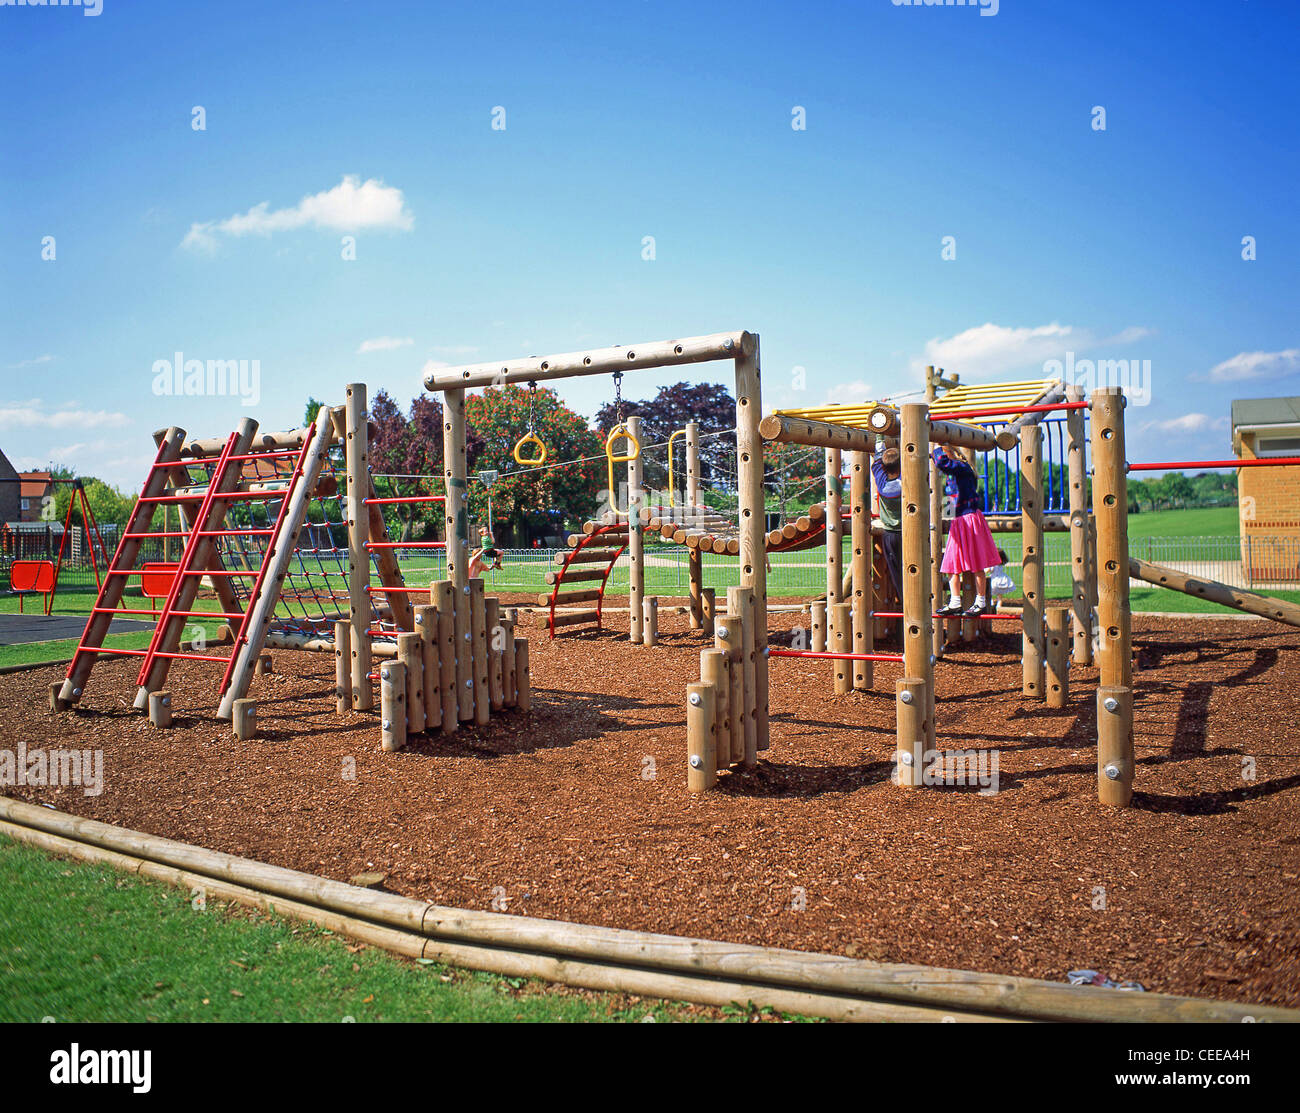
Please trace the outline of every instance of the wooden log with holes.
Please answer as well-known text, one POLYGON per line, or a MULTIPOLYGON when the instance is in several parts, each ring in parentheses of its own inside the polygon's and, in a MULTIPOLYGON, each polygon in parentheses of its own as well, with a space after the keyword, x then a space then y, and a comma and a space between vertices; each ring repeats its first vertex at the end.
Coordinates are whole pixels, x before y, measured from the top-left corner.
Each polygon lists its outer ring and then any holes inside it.
POLYGON ((502 655, 503 633, 501 623, 499 598, 494 597, 485 597, 485 620, 487 647, 488 675, 487 680, 489 701, 492 710, 499 710, 504 707, 502 655))
POLYGON ((480 577, 469 580, 470 600, 471 646, 473 658, 472 668, 474 720, 480 727, 489 723, 491 710, 489 684, 488 644, 486 618, 486 604, 484 582, 480 577))
POLYGON ((384 751, 393 752, 404 748, 407 738, 406 667, 401 661, 385 661, 380 666, 381 726, 381 746, 384 751))
POLYGON ((811 632, 810 647, 813 652, 826 652, 828 643, 827 634, 827 603, 825 599, 813 599, 810 604, 810 618, 811 632))
MULTIPOLYGON (((1073 628, 1073 662, 1081 667, 1092 664, 1092 601, 1089 593, 1088 512, 1087 508, 1085 418, 1082 410, 1069 410, 1066 417, 1068 494, 1070 533, 1073 628)), ((1072 384, 1065 392, 1069 402, 1082 401, 1082 388, 1072 384)))
MULTIPOLYGON (((848 602, 834 604, 831 611, 832 646, 835 653, 848 654, 852 652, 852 605, 848 602)), ((848 694, 853 688, 853 663, 845 659, 838 659, 833 662, 834 668, 834 691, 836 695, 848 694)))
POLYGON ((438 611, 439 679, 439 690, 441 705, 441 728, 444 733, 452 733, 458 730, 460 721, 458 684, 459 666, 456 658, 461 649, 456 637, 455 604, 456 595, 453 583, 449 579, 435 582, 431 587, 431 598, 438 611))
MULTIPOLYGON (((930 530, 931 586, 932 591, 931 606, 932 612, 937 612, 949 594, 942 569, 944 519, 943 515, 944 477, 931 457, 929 465, 930 530)), ((940 619, 934 620, 932 651, 937 658, 943 656, 948 636, 948 621, 940 619)))
POLYGON ((716 784, 717 774, 715 707, 716 690, 711 683, 693 683, 687 687, 687 732, 688 766, 687 787, 690 792, 696 793, 704 791, 716 784))
POLYGON ((826 449, 825 504, 826 536, 826 597, 828 604, 832 606, 843 601, 842 585, 843 569, 843 537, 841 477, 842 467, 842 452, 838 449, 826 449))
POLYGON ((1069 609, 1054 606, 1047 611, 1046 622, 1045 694, 1048 707, 1062 710, 1069 704, 1069 684, 1068 675, 1070 642, 1069 629, 1069 609))
POLYGON ((531 683, 529 667, 528 640, 523 638, 516 638, 514 643, 515 661, 514 671, 516 688, 515 706, 521 711, 528 712, 531 708, 531 683))
POLYGON ((714 689, 714 729, 715 771, 728 769, 730 762, 731 745, 730 730, 730 701, 728 655, 724 649, 712 648, 701 651, 701 681, 714 689))
MULTIPOLYGON (((629 641, 635 645, 644 644, 644 612, 643 605, 645 586, 644 532, 641 526, 639 512, 643 499, 643 462, 639 454, 627 463, 627 498, 629 533, 628 547, 629 603, 629 641)), ((641 418, 631 415, 626 422, 627 430, 639 443, 642 435, 641 418)), ((610 492, 611 499, 616 499, 616 492, 610 492)))
POLYGON ((716 622, 716 590, 711 587, 702 588, 701 597, 703 625, 702 629, 705 636, 714 637, 716 622))
POLYGON ((1090 402, 1094 470, 1093 481, 1093 517, 1097 531, 1096 556, 1097 564, 1099 640, 1098 741, 1098 792, 1101 803, 1123 807, 1131 802, 1134 762, 1132 720, 1132 695, 1131 624, 1129 590, 1130 564, 1127 527, 1127 474, 1125 453, 1124 398, 1120 388, 1103 388, 1093 391, 1090 402), (1113 708, 1103 701, 1112 700, 1113 708))
POLYGON ((251 699, 239 699, 234 702, 232 709, 232 725, 234 736, 237 740, 244 741, 253 739, 257 733, 257 726, 256 701, 251 699))
POLYGON ((743 695, 744 667, 743 649, 744 643, 744 617, 729 611, 715 627, 715 647, 726 655, 727 667, 727 693, 728 699, 726 707, 727 726, 724 733, 727 741, 726 765, 731 765, 744 759, 744 699, 743 695))
POLYGON ((422 708, 425 731, 431 733, 441 727, 442 711, 440 648, 437 608, 430 603, 413 607, 413 619, 421 650, 422 708))
MULTIPOLYGON (((850 457, 851 564, 852 578, 852 653, 857 654, 870 654, 874 645, 874 626, 872 616, 874 593, 871 556, 873 548, 870 513, 870 455, 865 451, 853 451, 850 457)), ((871 661, 853 661, 853 687, 858 690, 870 690, 874 682, 874 667, 871 661)))
POLYGON ((419 734, 425 731, 423 692, 423 647, 420 635, 412 632, 402 632, 397 635, 397 661, 402 667, 405 679, 407 730, 409 734, 419 734))
POLYGON ((350 622, 341 620, 335 623, 334 632, 335 680, 335 701, 336 713, 341 715, 352 708, 351 685, 351 650, 350 646, 351 632, 350 622))
POLYGON ((447 577, 453 587, 451 607, 455 630, 455 688, 458 721, 468 721, 474 718, 472 636, 470 628, 471 608, 468 588, 470 552, 468 512, 465 399, 463 389, 447 389, 444 394, 443 418, 444 438, 444 533, 446 544, 447 577))
MULTIPOLYGON (((699 423, 689 421, 685 426, 685 445, 687 480, 685 494, 685 505, 693 510, 699 506, 700 498, 699 423)), ((690 549, 688 553, 688 570, 690 605, 690 629, 703 631, 704 621, 702 600, 703 582, 703 558, 698 549, 690 549)))
POLYGON ((173 717, 172 702, 170 692, 165 689, 150 693, 148 712, 149 719, 152 725, 159 728, 167 728, 173 725, 173 717))
POLYGON ((658 597, 647 597, 643 603, 643 623, 642 644, 649 647, 657 646, 658 637, 658 597))
POLYGON ((930 741, 934 676, 931 587, 929 470, 931 461, 928 438, 928 406, 910 403, 901 407, 900 428, 903 600, 903 673, 915 686, 913 691, 919 707, 918 729, 900 738, 900 785, 918 785, 930 741))
POLYGON ((769 748, 769 701, 766 556, 764 541, 764 456, 760 425, 762 407, 759 340, 754 335, 749 346, 742 345, 735 358, 737 473, 737 488, 739 496, 738 539, 741 584, 751 589, 752 627, 748 634, 754 650, 753 690, 752 705, 756 722, 756 749, 761 752, 769 748))
POLYGON ((503 697, 504 707, 516 707, 517 697, 515 670, 515 628, 517 620, 517 611, 513 608, 507 607, 501 616, 502 632, 502 645, 501 656, 503 697))
POLYGON ((729 622, 739 621, 741 629, 742 699, 742 722, 744 743, 743 762, 747 768, 754 766, 757 759, 756 679, 755 612, 752 589, 744 586, 736 586, 728 588, 728 606, 729 622))
POLYGON ((1043 535, 1041 527, 1043 472, 1041 449, 1042 427, 1034 423, 1020 429, 1020 491, 1022 518, 1022 590, 1024 601, 1022 613, 1022 693, 1026 696, 1041 700, 1044 695, 1044 625, 1045 589, 1043 535))
POLYGON ((348 601, 351 632, 351 690, 354 709, 364 711, 373 708, 373 688, 369 679, 373 665, 369 632, 371 616, 369 541, 370 517, 365 502, 370 493, 367 403, 366 384, 354 383, 346 387, 345 418, 345 454, 346 482, 345 505, 348 523, 348 601))
POLYGON ((927 712, 927 696, 925 682, 917 678, 904 677, 896 680, 896 761, 897 783, 903 787, 917 787, 924 783, 925 764, 928 748, 928 728, 924 718, 927 712))

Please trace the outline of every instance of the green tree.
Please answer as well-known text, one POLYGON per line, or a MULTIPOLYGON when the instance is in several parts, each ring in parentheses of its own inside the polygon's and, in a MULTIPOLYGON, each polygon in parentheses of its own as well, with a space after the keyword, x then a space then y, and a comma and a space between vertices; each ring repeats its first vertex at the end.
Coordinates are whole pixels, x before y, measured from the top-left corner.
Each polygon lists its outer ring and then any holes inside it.
POLYGON ((304 421, 304 426, 311 426, 316 420, 319 412, 324 404, 310 395, 306 405, 304 421))

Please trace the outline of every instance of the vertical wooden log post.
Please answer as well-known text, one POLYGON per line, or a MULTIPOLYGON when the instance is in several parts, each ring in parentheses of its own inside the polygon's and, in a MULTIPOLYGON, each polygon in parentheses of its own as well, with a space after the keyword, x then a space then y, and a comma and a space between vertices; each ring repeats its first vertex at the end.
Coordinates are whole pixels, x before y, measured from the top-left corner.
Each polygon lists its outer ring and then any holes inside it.
POLYGON ((485 619, 487 640, 488 688, 490 705, 493 710, 501 710, 504 706, 504 678, 503 665, 504 629, 501 624, 500 607, 499 599, 489 596, 485 601, 485 619))
POLYGON ((256 701, 249 699, 239 699, 234 702, 232 710, 232 724, 234 736, 237 740, 244 741, 253 739, 257 732, 256 701))
POLYGON ((903 601, 903 671, 911 686, 920 714, 899 717, 899 784, 919 785, 932 730, 934 674, 932 601, 931 596, 930 466, 928 406, 909 402, 901 407, 900 423, 903 601))
POLYGON ((518 638, 514 641, 515 659, 516 706, 520 711, 527 712, 531 709, 531 683, 529 666, 528 639, 518 638))
POLYGON ((740 700, 739 736, 743 743, 741 761, 749 768, 756 761, 757 739, 754 703, 755 666, 752 593, 744 586, 728 587, 728 612, 727 623, 730 628, 731 644, 737 650, 739 665, 738 673, 740 700))
MULTIPOLYGON (((643 644, 644 618, 643 604, 645 579, 644 548, 644 527, 639 513, 644 501, 642 489, 643 475, 643 462, 638 454, 637 458, 627 463, 627 496, 629 539, 627 552, 629 573, 629 637, 632 644, 643 644)), ((640 418, 633 416, 627 418, 626 424, 630 432, 640 442, 642 431, 640 418)))
MULTIPOLYGON (((687 479, 684 499, 688 522, 700 505, 699 426, 697 422, 688 422, 685 427, 685 446, 687 479)), ((703 630, 704 620, 702 595, 703 587, 703 555, 699 547, 687 547, 688 560, 690 607, 690 626, 692 630, 703 630)))
POLYGON ((366 384, 354 383, 346 387, 345 423, 346 510, 348 519, 348 589, 349 603, 352 701, 354 710, 371 710, 374 704, 373 688, 369 678, 373 665, 369 631, 372 614, 370 588, 369 525, 369 511, 364 503, 371 486, 368 452, 368 405, 366 384))
POLYGON ((1022 514, 1022 583, 1024 603, 1022 613, 1022 694, 1039 700, 1044 697, 1044 628, 1045 588, 1042 516, 1043 466, 1041 452, 1042 428, 1037 424, 1022 426, 1020 433, 1020 491, 1022 514))
MULTIPOLYGON (((852 654, 870 654, 874 645, 873 609, 874 598, 871 524, 869 498, 870 458, 866 452, 856 451, 850 455, 851 554, 852 568, 852 654)), ((852 666, 854 689, 871 690, 874 680, 873 663, 868 661, 853 661, 852 666)))
POLYGON ((407 737, 406 676, 405 666, 400 661, 384 661, 380 667, 381 721, 381 745, 383 750, 391 752, 399 750, 405 746, 407 737))
MULTIPOLYGON (((1082 410, 1068 410, 1066 422, 1072 592, 1073 634, 1073 660, 1076 665, 1087 666, 1092 664, 1092 603, 1089 585, 1088 519, 1086 479, 1086 449, 1085 418, 1082 410)), ((1069 385, 1066 390, 1066 399, 1071 402, 1082 401, 1083 391, 1078 385, 1069 385)))
POLYGON ((457 658, 461 653, 461 646, 456 637, 456 589, 449 579, 432 584, 431 597, 438 610, 439 666, 440 670, 439 689, 441 704, 441 728, 444 733, 453 733, 459 729, 459 694, 458 683, 459 667, 457 658))
POLYGON ((490 705, 488 651, 484 581, 480 577, 469 581, 470 593, 470 621, 471 627, 472 667, 474 719, 477 725, 487 725, 490 720, 490 705))
POLYGON ((710 638, 714 636, 716 620, 716 593, 714 588, 704 587, 701 594, 703 622, 703 633, 710 638))
POLYGON ((514 608, 507 608, 501 619, 503 632, 502 663, 503 700, 506 707, 514 707, 517 703, 517 689, 515 669, 515 634, 516 612, 514 608))
POLYGON ((897 783, 903 787, 917 787, 924 783, 928 730, 925 720, 928 700, 924 681, 914 678, 901 678, 896 681, 896 716, 897 746, 896 765, 897 783))
POLYGON ((444 392, 444 510, 447 574, 453 589, 451 608, 455 631, 455 654, 457 717, 461 722, 474 718, 472 639, 470 630, 471 604, 468 585, 469 534, 467 491, 466 427, 463 389, 449 389, 444 392))
POLYGON ((701 651, 701 682, 714 688, 714 707, 715 771, 725 770, 729 767, 731 750, 730 720, 729 664, 727 650, 714 648, 701 651))
MULTIPOLYGON (((832 644, 834 652, 841 654, 848 654, 852 652, 852 605, 849 601, 835 604, 832 608, 831 630, 833 635, 832 644)), ((844 695, 853 690, 853 661, 839 659, 834 662, 834 681, 833 690, 836 695, 844 695)))
POLYGON ((409 734, 419 734, 425 731, 423 696, 423 648, 421 636, 416 633, 404 632, 397 635, 397 662, 401 665, 405 678, 407 730, 409 734))
POLYGON ((413 607, 414 626, 420 640, 424 730, 431 734, 441 726, 442 714, 441 671, 438 614, 436 607, 429 603, 413 607))
POLYGON ((715 717, 715 687, 706 683, 688 684, 687 693, 688 789, 692 793, 703 792, 717 783, 717 769, 715 717))
POLYGON ((336 683, 335 695, 336 701, 336 713, 341 715, 352 708, 351 684, 351 626, 349 622, 341 620, 335 623, 334 631, 335 643, 336 683))
POLYGON ((756 750, 765 751, 769 745, 769 707, 765 504, 763 483, 764 469, 763 444, 759 429, 762 411, 759 337, 752 335, 752 352, 739 351, 735 360, 737 415, 736 421, 741 583, 752 590, 752 629, 749 635, 755 648, 754 690, 753 696, 757 729, 756 750))
POLYGON ((642 644, 648 647, 657 646, 658 597, 646 597, 643 604, 643 621, 642 644))
POLYGON ((1052 607, 1046 613, 1046 703, 1052 709, 1063 709, 1069 704, 1069 683, 1068 674, 1070 641, 1069 630, 1069 610, 1059 607, 1052 607))
POLYGON ((729 605, 728 611, 721 622, 717 623, 715 634, 715 647, 726 654, 728 678, 727 688, 728 702, 726 710, 728 725, 725 733, 728 743, 727 765, 734 764, 744 760, 744 658, 745 632, 743 616, 731 610, 729 605))
POLYGON ((826 597, 829 607, 844 601, 842 588, 843 574, 843 532, 842 509, 842 454, 840 449, 826 449, 825 497, 826 519, 826 597))
POLYGON ((167 689, 150 693, 148 709, 148 714, 151 724, 159 728, 167 728, 173 725, 172 703, 170 693, 167 689))
POLYGON ((810 604, 811 640, 810 648, 814 652, 826 652, 828 643, 827 634, 827 601, 823 599, 813 599, 810 604))
POLYGON ((1118 388, 1104 388, 1093 391, 1090 407, 1094 466, 1093 487, 1093 516, 1097 531, 1097 565, 1099 640, 1098 741, 1098 793, 1101 803, 1124 807, 1131 803, 1134 757, 1132 715, 1132 679, 1126 460, 1123 392, 1118 388))

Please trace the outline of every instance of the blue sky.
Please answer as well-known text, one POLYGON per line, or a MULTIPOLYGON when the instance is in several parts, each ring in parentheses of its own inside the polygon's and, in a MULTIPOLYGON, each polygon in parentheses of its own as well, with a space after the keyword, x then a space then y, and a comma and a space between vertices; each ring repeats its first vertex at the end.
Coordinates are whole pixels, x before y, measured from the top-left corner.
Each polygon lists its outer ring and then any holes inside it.
MULTIPOLYGON (((1293 57, 1299 21, 1290 3, 1243 0, 1175 5, 1001 1, 994 16, 973 7, 900 6, 886 0, 812 6, 696 3, 507 4, 230 2, 203 4, 102 0, 102 12, 0 4, 0 447, 21 468, 54 461, 135 489, 152 454, 151 431, 172 422, 202 436, 227 431, 247 412, 269 429, 297 425, 308 395, 337 403, 350 380, 412 398, 426 367, 747 328, 761 333, 767 407, 875 398, 916 388, 921 366, 933 361, 973 382, 1036 377, 1050 358, 1150 360, 1150 404, 1130 410, 1130 458, 1226 456, 1231 398, 1300 393, 1300 162, 1293 57), (259 399, 157 394, 155 364, 183 358, 260 361, 259 399), (1242 259, 1244 236, 1255 237, 1256 259, 1242 259), (942 259, 943 237, 955 237, 956 258, 942 259)), ((561 383, 561 395, 587 415, 611 395, 609 382, 561 383)), ((680 370, 627 382, 631 397, 683 376, 680 370)), ((720 364, 685 372, 727 382, 720 364)))

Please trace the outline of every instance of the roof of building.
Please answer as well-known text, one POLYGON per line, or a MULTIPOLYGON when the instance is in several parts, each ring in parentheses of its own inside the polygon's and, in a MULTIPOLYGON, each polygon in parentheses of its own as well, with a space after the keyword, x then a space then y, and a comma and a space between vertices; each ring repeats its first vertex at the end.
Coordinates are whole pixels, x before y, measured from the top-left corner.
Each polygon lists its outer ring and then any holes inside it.
POLYGON ((1231 423, 1234 430, 1241 426, 1266 425, 1284 425, 1300 423, 1300 396, 1240 399, 1231 402, 1231 423))
POLYGON ((20 488, 20 495, 24 498, 36 498, 43 497, 47 492, 52 480, 52 474, 47 471, 41 472, 22 472, 18 474, 21 481, 20 488))

